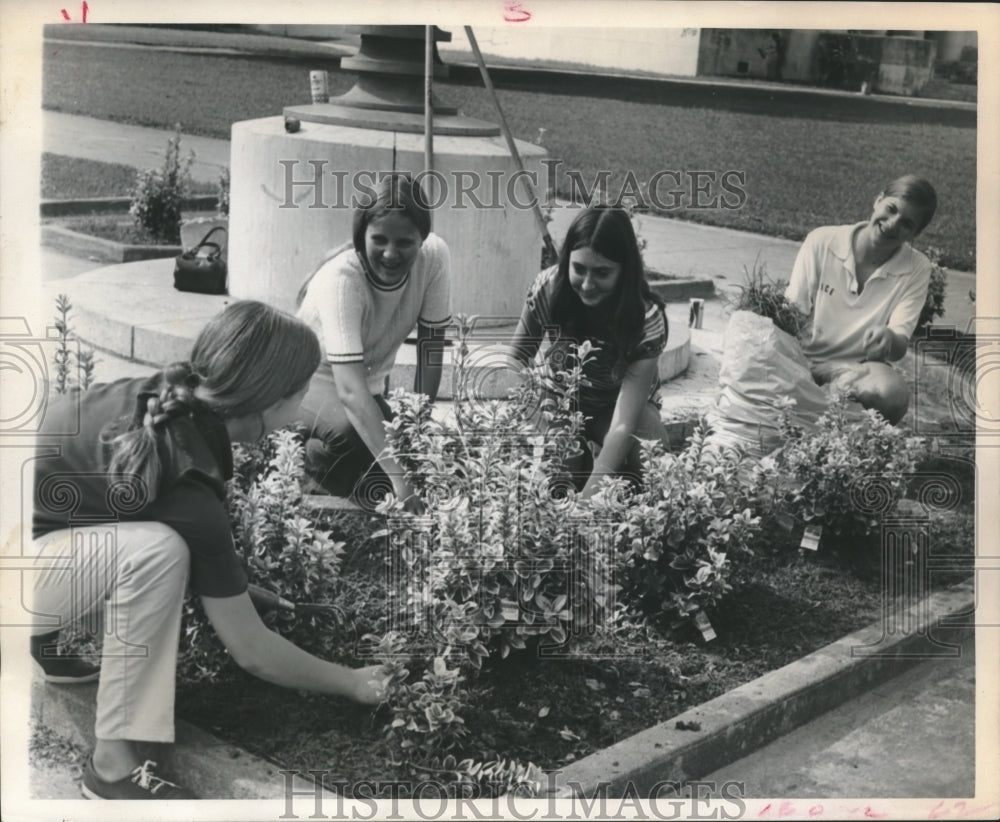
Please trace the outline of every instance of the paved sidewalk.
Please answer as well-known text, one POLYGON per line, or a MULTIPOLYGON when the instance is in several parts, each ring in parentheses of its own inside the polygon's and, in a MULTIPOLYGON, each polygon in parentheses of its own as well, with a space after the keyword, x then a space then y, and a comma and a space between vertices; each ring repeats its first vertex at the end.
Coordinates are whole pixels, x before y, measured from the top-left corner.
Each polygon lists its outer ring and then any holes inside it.
MULTIPOLYGON (((758 750, 703 778, 721 784, 733 779, 745 783, 748 798, 787 797, 847 798, 852 797, 970 797, 975 795, 976 732, 975 709, 976 674, 974 637, 959 646, 960 656, 931 659, 824 714, 758 750)), ((979 795, 986 794, 985 786, 980 786, 979 795)))
MULTIPOLYGON (((43 114, 43 151, 66 156, 127 165, 142 169, 162 166, 170 133, 165 130, 125 124, 83 116, 45 110, 43 114)), ((183 157, 192 149, 196 158, 191 170, 192 178, 198 182, 217 183, 221 171, 230 165, 229 141, 183 134, 180 145, 183 157)))

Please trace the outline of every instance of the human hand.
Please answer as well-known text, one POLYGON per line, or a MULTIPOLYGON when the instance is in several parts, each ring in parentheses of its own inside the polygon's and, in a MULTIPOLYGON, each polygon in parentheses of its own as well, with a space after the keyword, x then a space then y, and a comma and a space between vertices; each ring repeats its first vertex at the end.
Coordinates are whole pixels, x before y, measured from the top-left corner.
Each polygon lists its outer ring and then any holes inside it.
POLYGON ((892 349, 894 338, 893 333, 887 326, 876 326, 866 330, 862 341, 866 360, 878 362, 887 360, 892 349))
POLYGON ((351 697, 360 704, 375 706, 385 701, 388 681, 388 673, 382 665, 374 665, 353 670, 354 688, 351 697))
POLYGON ((394 478, 393 483, 393 491, 397 498, 402 502, 405 511, 418 516, 423 515, 426 511, 425 505, 413 489, 411 485, 404 479, 400 478, 398 480, 394 478))

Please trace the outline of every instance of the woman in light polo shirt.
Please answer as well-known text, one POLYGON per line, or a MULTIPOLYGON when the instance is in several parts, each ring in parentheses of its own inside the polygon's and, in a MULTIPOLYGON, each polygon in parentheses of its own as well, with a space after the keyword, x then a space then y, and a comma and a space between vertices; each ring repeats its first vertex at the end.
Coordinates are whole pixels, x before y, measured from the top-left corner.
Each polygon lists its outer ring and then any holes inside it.
POLYGON ((875 199, 873 213, 865 223, 817 228, 806 237, 797 257, 785 296, 812 318, 811 335, 802 345, 813 366, 812 373, 818 383, 836 382, 866 408, 874 408, 894 424, 905 415, 909 401, 909 389, 902 377, 888 364, 902 358, 926 300, 933 265, 927 257, 909 244, 930 223, 938 204, 935 190, 927 180, 908 174, 891 182, 875 199))

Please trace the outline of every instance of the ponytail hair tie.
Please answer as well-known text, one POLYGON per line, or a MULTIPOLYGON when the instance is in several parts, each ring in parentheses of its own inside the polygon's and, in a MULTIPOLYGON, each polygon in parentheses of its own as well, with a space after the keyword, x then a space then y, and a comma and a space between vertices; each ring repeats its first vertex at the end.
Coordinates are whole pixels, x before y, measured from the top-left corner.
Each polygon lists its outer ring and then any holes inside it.
POLYGON ((146 412, 143 419, 143 426, 151 430, 168 421, 171 416, 163 411, 159 398, 155 397, 148 397, 146 407, 146 412))

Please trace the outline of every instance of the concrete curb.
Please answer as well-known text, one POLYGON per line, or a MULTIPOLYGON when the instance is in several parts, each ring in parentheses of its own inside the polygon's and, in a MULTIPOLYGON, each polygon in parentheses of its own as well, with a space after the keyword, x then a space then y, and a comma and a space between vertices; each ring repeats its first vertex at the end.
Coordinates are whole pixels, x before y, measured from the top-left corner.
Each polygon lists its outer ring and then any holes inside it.
POLYGON ((653 280, 649 282, 651 290, 666 302, 677 302, 687 300, 691 298, 713 298, 715 294, 715 283, 709 279, 679 279, 677 280, 653 280))
POLYGON ((163 245, 139 245, 127 244, 75 231, 60 226, 45 225, 41 226, 41 240, 43 245, 63 253, 83 258, 112 263, 125 263, 145 260, 177 257, 183 250, 181 246, 163 245))
MULTIPOLYGON (((286 796, 286 778, 277 766, 238 747, 229 744, 183 721, 176 720, 175 742, 171 745, 150 743, 144 753, 175 774, 183 784, 203 799, 254 800, 283 800, 286 796)), ((57 734, 87 749, 93 746, 97 684, 63 686, 46 684, 37 671, 32 683, 32 712, 35 720, 57 734)), ((296 775, 292 783, 293 790, 312 793, 318 790, 326 797, 335 797, 334 793, 296 775)))
POLYGON ((606 795, 620 797, 628 784, 644 797, 658 782, 695 780, 732 762, 934 654, 945 655, 945 641, 930 636, 933 626, 945 627, 952 633, 946 642, 956 644, 973 631, 972 624, 960 624, 957 616, 975 611, 975 593, 972 579, 947 590, 936 592, 900 613, 887 614, 886 624, 876 622, 794 662, 569 765, 549 781, 549 793, 558 797, 606 795), (890 625, 916 627, 914 633, 891 634, 890 625), (680 730, 684 723, 693 723, 698 731, 680 730))
MULTIPOLYGON (((81 198, 62 200, 42 200, 40 204, 40 216, 44 218, 54 217, 87 215, 97 213, 127 213, 131 206, 131 197, 110 197, 108 198, 81 198)), ((218 206, 218 197, 214 195, 199 195, 182 200, 182 211, 215 211, 218 206)))

